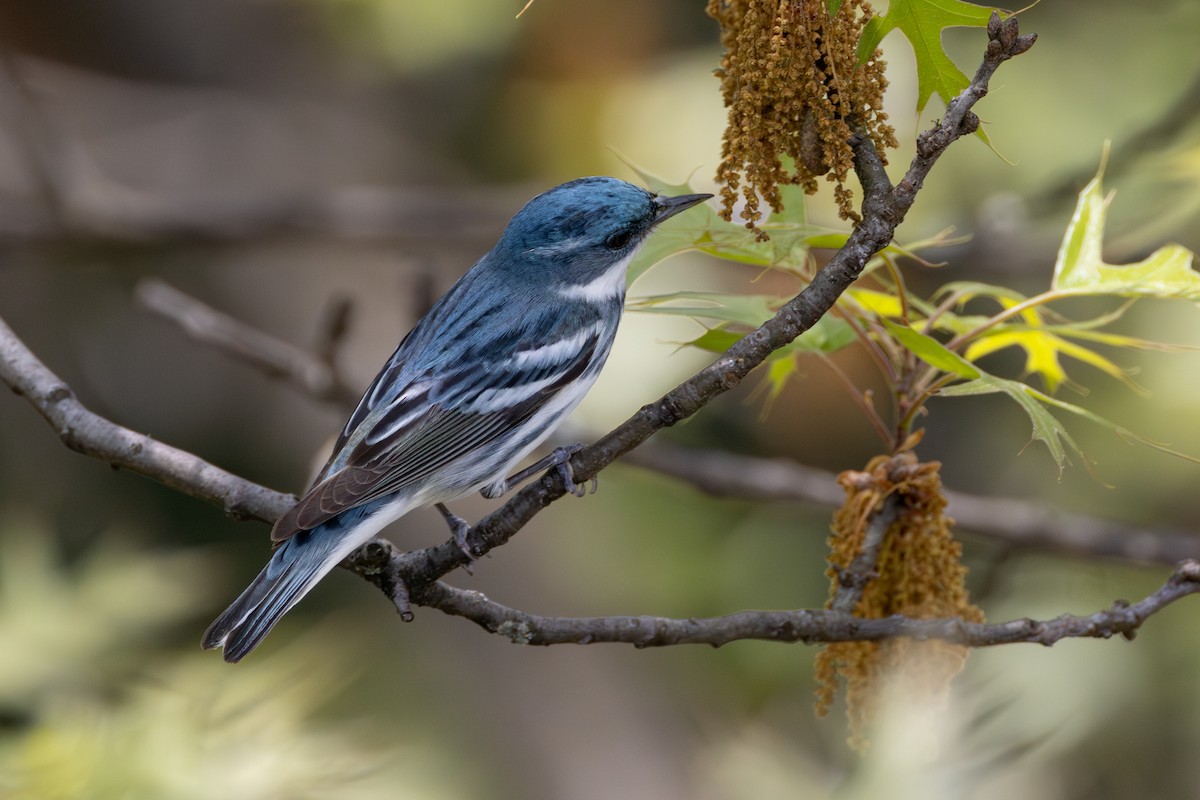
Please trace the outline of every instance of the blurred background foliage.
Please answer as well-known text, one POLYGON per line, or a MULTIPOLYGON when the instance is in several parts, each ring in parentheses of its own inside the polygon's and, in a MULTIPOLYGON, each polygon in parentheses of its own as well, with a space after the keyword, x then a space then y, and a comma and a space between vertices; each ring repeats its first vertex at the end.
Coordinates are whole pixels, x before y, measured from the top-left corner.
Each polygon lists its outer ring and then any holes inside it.
MULTIPOLYGON (((422 309, 492 243, 505 219, 536 191, 582 174, 635 175, 616 154, 668 179, 710 189, 724 118, 715 78, 717 30, 697 0, 539 0, 518 20, 521 2, 353 0, 99 0, 0 5, 0 315, 95 411, 269 486, 298 491, 345 415, 190 340, 134 300, 137 280, 157 276, 264 330, 306 346, 334 298, 349 299, 352 325, 336 356, 351 384, 363 387, 422 309)), ((17 397, 0 404, 0 796, 19 798, 758 798, 771 797, 1176 798, 1200 795, 1193 755, 1200 746, 1200 648, 1194 603, 1183 602, 1150 621, 1136 642, 1067 641, 1050 650, 1019 646, 976 652, 943 711, 891 706, 863 760, 848 752, 841 720, 812 717, 812 649, 747 642, 716 649, 520 648, 428 610, 404 626, 380 594, 347 574, 332 574, 248 662, 233 668, 198 650, 199 632, 266 559, 266 529, 67 451, 17 397)), ((1200 57, 1194 45, 1200 6, 1188 0, 1087 3, 1043 2, 1024 15, 1022 28, 1042 36, 1034 51, 1006 65, 979 110, 1002 161, 977 141, 960 141, 938 166, 901 233, 908 242, 953 226, 970 241, 927 255, 947 266, 904 268, 917 293, 951 280, 986 280, 1032 294, 1045 288, 1072 204, 1111 138, 1109 261, 1134 261, 1168 240, 1200 248, 1200 57)), ((715 500, 661 476, 618 465, 603 474, 599 495, 561 501, 459 583, 536 613, 706 615, 748 608, 820 605, 829 509, 715 500)), ((1029 499, 1141 524, 1195 528, 1197 466, 1073 425, 1101 480, 1028 447, 1028 420, 1001 398, 934 400, 919 454, 943 461, 948 488, 1029 499)), ((860 467, 879 449, 875 435, 823 365, 806 361, 764 417, 751 382, 668 435, 684 442, 791 459, 834 470, 860 467)), ((1089 611, 1152 589, 1168 571, 1010 550, 963 531, 977 599, 992 619, 1089 611)), ((589 431, 612 426, 704 363, 704 355, 676 348, 702 330, 690 319, 630 313, 608 370, 575 421, 589 431)), ((1143 398, 1101 375, 1081 403, 1143 434, 1200 454, 1199 357, 1193 353, 1118 353, 1152 394, 1143 398)), ((659 266, 637 282, 632 297, 686 290, 762 292, 791 280, 688 255, 659 266)), ((892 165, 907 163, 913 134, 938 112, 914 118, 912 52, 895 34, 883 42, 892 84, 887 99, 902 145, 892 165)), ((1200 314, 1192 304, 1140 302, 1125 318, 1127 333, 1190 345, 1200 343, 1200 314)), ((395 540, 414 547, 446 538, 436 514, 419 512, 391 528, 395 540)), ((969 73, 983 50, 981 31, 947 31, 947 47, 969 73)), ((837 361, 866 388, 876 379, 862 355, 844 350, 837 361)), ((837 224, 829 196, 809 202, 812 221, 837 224)), ((474 519, 493 506, 475 497, 455 510, 474 519)))

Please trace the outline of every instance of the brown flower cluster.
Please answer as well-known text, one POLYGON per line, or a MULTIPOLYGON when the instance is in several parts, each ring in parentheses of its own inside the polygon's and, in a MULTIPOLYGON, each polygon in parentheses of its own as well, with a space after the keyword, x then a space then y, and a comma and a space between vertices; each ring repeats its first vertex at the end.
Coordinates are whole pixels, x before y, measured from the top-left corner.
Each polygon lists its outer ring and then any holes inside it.
MULTIPOLYGON (((874 458, 863 472, 845 472, 838 478, 846 492, 846 502, 833 519, 830 556, 831 600, 840 586, 839 573, 848 568, 862 548, 870 518, 890 493, 902 500, 898 517, 886 534, 879 555, 875 576, 866 586, 854 613, 863 618, 881 618, 896 614, 917 618, 961 617, 970 622, 983 622, 983 612, 970 603, 964 583, 967 570, 961 563, 961 547, 951 533, 937 462, 919 463, 912 451, 874 458)), ((855 642, 828 644, 817 657, 818 714, 824 716, 832 705, 839 677, 845 682, 852 745, 861 749, 865 744, 864 732, 886 678, 900 679, 902 696, 935 699, 943 697, 951 679, 962 670, 968 649, 938 641, 895 639, 881 643, 855 642)))
POLYGON ((761 218, 760 197, 775 211, 781 211, 780 184, 800 184, 808 194, 817 192, 819 175, 836 184, 835 197, 842 218, 858 220, 852 206, 852 192, 844 185, 853 165, 849 139, 853 127, 869 134, 882 156, 886 147, 898 146, 881 106, 887 83, 879 50, 860 66, 856 53, 861 31, 873 12, 867 0, 843 0, 832 17, 826 0, 709 0, 706 12, 720 23, 725 51, 718 74, 729 116, 717 178, 720 183, 724 219, 731 219, 740 192, 746 204, 740 213, 752 230, 761 218))

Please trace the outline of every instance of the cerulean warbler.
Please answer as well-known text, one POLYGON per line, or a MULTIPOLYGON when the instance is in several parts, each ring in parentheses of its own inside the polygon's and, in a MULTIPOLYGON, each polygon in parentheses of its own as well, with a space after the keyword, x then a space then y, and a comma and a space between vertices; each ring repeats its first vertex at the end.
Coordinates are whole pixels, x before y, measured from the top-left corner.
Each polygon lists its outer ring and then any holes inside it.
MULTIPOLYGON (((624 304, 627 267, 653 227, 712 196, 704 193, 665 197, 610 177, 589 177, 562 184, 534 198, 511 219, 497 244, 444 295, 406 336, 371 385, 343 429, 331 457, 305 495, 276 521, 271 536, 278 546, 264 570, 203 635, 204 648, 224 647, 224 660, 235 663, 257 646, 278 620, 328 572, 387 525, 416 507, 435 504, 450 523, 460 547, 466 548, 467 524, 445 509, 444 502, 477 490, 495 498, 532 471, 505 479, 512 467, 533 450, 578 403, 592 386, 611 350, 624 304)), ((562 448, 553 457, 570 490, 576 491, 562 448)), ((534 467, 550 466, 549 458, 534 467)))

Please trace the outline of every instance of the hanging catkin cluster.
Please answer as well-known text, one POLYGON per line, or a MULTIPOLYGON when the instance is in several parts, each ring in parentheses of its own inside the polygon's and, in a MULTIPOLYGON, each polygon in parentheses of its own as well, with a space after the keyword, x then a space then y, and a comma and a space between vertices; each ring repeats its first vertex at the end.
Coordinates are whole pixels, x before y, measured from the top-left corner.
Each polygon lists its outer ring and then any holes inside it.
MULTIPOLYGON (((961 545, 952 537, 937 462, 919 463, 912 452, 874 458, 863 472, 845 472, 838 478, 846 493, 845 505, 835 514, 830 541, 831 600, 840 586, 839 571, 847 569, 863 547, 865 533, 872 515, 888 494, 895 493, 901 500, 899 515, 884 537, 874 578, 868 583, 854 613, 863 618, 883 618, 896 613, 916 618, 960 617, 971 622, 983 622, 983 612, 970 603, 964 583, 967 570, 961 563, 961 545)), ((939 641, 917 641, 902 638, 876 642, 830 643, 818 654, 816 668, 818 686, 817 713, 823 716, 831 707, 840 677, 845 683, 852 744, 861 749, 865 744, 864 733, 885 677, 901 676, 902 690, 907 697, 942 698, 951 679, 962 670, 968 649, 939 641)))
POLYGON ((850 145, 851 124, 862 127, 871 137, 882 157, 886 147, 896 147, 895 135, 881 107, 887 83, 879 50, 860 66, 855 52, 863 27, 873 12, 866 0, 843 0, 831 17, 829 0, 709 0, 706 12, 720 23, 725 51, 718 74, 729 115, 717 177, 721 190, 724 219, 731 219, 740 191, 745 203, 740 213, 752 230, 762 217, 760 197, 775 211, 781 210, 780 184, 800 184, 808 194, 817 191, 819 175, 835 183, 835 198, 842 218, 858 220, 852 206, 852 192, 844 185, 853 165, 850 145))

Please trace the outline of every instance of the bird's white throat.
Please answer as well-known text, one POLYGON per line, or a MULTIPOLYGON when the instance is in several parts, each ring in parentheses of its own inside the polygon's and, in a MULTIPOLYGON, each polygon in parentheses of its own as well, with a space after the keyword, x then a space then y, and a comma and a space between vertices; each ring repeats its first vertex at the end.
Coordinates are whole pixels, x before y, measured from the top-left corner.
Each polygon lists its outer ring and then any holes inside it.
POLYGON ((564 297, 594 302, 602 302, 623 296, 626 288, 626 278, 629 265, 636 254, 636 250, 612 266, 598 277, 585 284, 574 284, 558 288, 558 293, 564 297))

